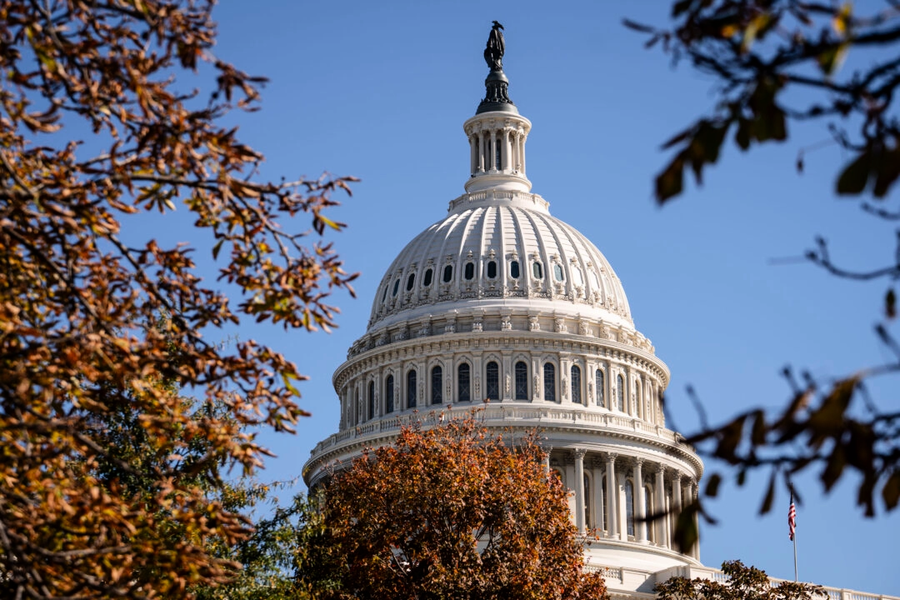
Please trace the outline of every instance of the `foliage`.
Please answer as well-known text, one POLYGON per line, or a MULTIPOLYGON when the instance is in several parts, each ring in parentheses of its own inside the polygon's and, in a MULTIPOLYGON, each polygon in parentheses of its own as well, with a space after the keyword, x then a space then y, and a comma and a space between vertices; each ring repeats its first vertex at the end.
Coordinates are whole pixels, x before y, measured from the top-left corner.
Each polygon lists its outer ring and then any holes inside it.
POLYGON ((204 341, 202 333, 249 317, 295 328, 331 327, 335 309, 325 302, 332 289, 353 290, 332 247, 307 237, 343 227, 322 213, 336 203, 329 193, 347 187, 348 179, 282 182, 258 181, 256 170, 263 155, 240 142, 235 129, 219 124, 232 108, 254 110, 262 80, 245 74, 211 54, 216 32, 211 16, 212 1, 116 0, 21 1, 0 3, 0 427, 0 571, 8 598, 179 597, 196 583, 214 584, 229 579, 234 563, 209 553, 211 539, 232 545, 250 533, 246 521, 198 485, 198 478, 234 464, 250 474, 265 453, 247 427, 286 430, 305 413, 295 404, 297 368, 276 351, 248 340, 224 348, 204 341), (219 275, 237 295, 233 298, 198 279, 188 247, 138 241, 123 228, 155 209, 169 222, 178 203, 193 218, 198 240, 208 233, 213 257, 226 256, 219 275), (122 439, 111 429, 92 429, 97 423, 114 424, 118 415, 136 419, 152 468, 139 470, 138 455, 112 452, 122 439), (192 72, 215 81, 208 98, 179 91, 192 72), (311 231, 291 234, 280 225, 301 212, 311 217, 311 231), (180 397, 182 388, 201 396, 194 411, 180 397), (145 327, 161 314, 170 315, 163 328, 145 327), (138 574, 153 571, 152 587, 138 574))
MULTIPOLYGON (((218 556, 241 564, 241 571, 233 580, 223 585, 201 586, 194 590, 197 600, 301 600, 308 597, 293 576, 294 568, 302 554, 304 536, 315 530, 315 525, 319 520, 315 503, 298 494, 287 507, 275 506, 272 516, 254 521, 254 531, 250 536, 234 545, 219 543, 212 550, 218 556)), ((277 499, 272 496, 272 490, 287 484, 266 485, 241 479, 237 484, 224 489, 223 501, 230 510, 244 510, 247 506, 277 504, 277 499)))
MULTIPOLYGON (((826 120, 834 143, 851 156, 836 178, 835 190, 838 194, 873 197, 860 205, 877 220, 900 220, 895 183, 900 175, 900 125, 896 102, 900 76, 900 6, 889 0, 881 11, 859 15, 851 2, 836 3, 802 2, 798 0, 679 0, 672 5, 673 28, 660 29, 628 21, 624 24, 649 36, 648 47, 659 43, 675 60, 686 59, 719 82, 717 107, 663 145, 675 153, 656 180, 656 199, 661 205, 682 193, 684 172, 691 168, 699 184, 705 167, 717 162, 729 138, 742 150, 764 143, 786 141, 792 122, 826 120), (841 68, 847 55, 856 55, 858 68, 846 71, 841 68)), ((687 441, 735 467, 737 484, 742 485, 749 470, 769 470, 770 479, 760 512, 771 509, 779 474, 799 501, 792 476, 816 467, 826 492, 848 471, 859 474, 858 501, 868 517, 874 515, 879 494, 887 512, 897 507, 900 497, 900 416, 894 400, 892 409, 879 406, 867 391, 866 380, 900 372, 900 347, 889 331, 889 321, 896 316, 896 291, 890 286, 884 298, 884 321, 875 327, 888 359, 882 364, 833 377, 796 376, 789 366, 783 373, 792 393, 785 407, 774 415, 754 407, 721 426, 707 424, 687 441)), ((827 242, 820 237, 805 258, 836 276, 861 280, 886 279, 892 282, 900 276, 900 246, 884 267, 862 272, 846 269, 833 262, 827 242)), ((707 480, 706 495, 715 496, 722 476, 716 473, 707 480)), ((801 149, 796 166, 802 172, 804 157, 801 149)))
POLYGON ((673 577, 664 582, 656 584, 655 590, 660 600, 812 600, 816 597, 826 597, 821 587, 803 583, 784 581, 772 586, 765 572, 754 567, 746 567, 739 561, 726 561, 721 567, 728 580, 724 583, 714 580, 699 578, 692 580, 682 577, 673 577))
POLYGON ((543 452, 532 435, 510 445, 499 435, 491 434, 471 416, 428 427, 420 423, 404 428, 394 444, 367 451, 325 485, 322 497, 322 523, 305 543, 305 553, 298 570, 299 580, 319 598, 464 598, 545 599, 606 598, 604 580, 596 573, 583 573, 583 547, 570 520, 566 491, 557 479, 546 477, 542 465, 543 452))

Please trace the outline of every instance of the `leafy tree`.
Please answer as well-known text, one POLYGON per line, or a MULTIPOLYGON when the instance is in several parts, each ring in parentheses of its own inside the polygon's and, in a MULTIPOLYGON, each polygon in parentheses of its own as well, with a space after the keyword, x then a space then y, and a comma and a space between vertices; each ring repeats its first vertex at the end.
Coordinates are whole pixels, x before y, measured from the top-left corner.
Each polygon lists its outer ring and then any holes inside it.
POLYGON ((803 583, 784 581, 772 586, 765 572, 754 567, 746 567, 739 561, 726 561, 721 568, 728 580, 723 583, 718 581, 700 578, 691 580, 684 577, 674 577, 656 585, 659 600, 811 600, 817 597, 826 597, 821 587, 803 583))
MULTIPOLYGON (((658 44, 676 60, 684 59, 717 81, 717 106, 662 146, 675 152, 654 183, 657 202, 663 204, 683 193, 684 172, 691 170, 700 184, 705 167, 716 163, 730 139, 743 152, 756 145, 787 140, 792 122, 826 120, 834 142, 851 157, 834 180, 837 194, 873 198, 861 201, 861 208, 876 219, 892 221, 900 219, 896 190, 900 169, 900 122, 896 95, 900 84, 900 7, 889 0, 882 9, 859 15, 851 2, 808 2, 797 0, 679 0, 672 5, 672 29, 661 29, 628 21, 624 24, 649 36, 647 46, 658 44), (841 69, 845 58, 855 53, 861 58, 853 70, 841 69)), ((868 517, 874 515, 879 494, 886 512, 897 507, 900 497, 900 416, 895 399, 877 403, 867 392, 866 380, 900 373, 900 346, 888 327, 896 315, 896 293, 892 283, 900 277, 900 248, 883 266, 867 271, 848 270, 833 261, 827 242, 820 237, 805 258, 836 276, 860 280, 884 279, 890 282, 884 298, 884 318, 875 330, 890 359, 865 369, 829 377, 797 376, 789 366, 783 373, 791 392, 785 407, 774 414, 755 407, 720 425, 705 425, 687 440, 734 467, 737 484, 742 485, 749 470, 769 470, 770 478, 760 512, 770 510, 779 474, 800 502, 792 476, 816 468, 826 492, 847 472, 859 473, 858 501, 868 517)), ((705 495, 715 496, 722 476, 714 473, 708 480, 705 495)), ((803 170, 803 149, 797 157, 797 170, 803 170)))
POLYGON ((206 585, 198 586, 194 591, 197 600, 302 600, 309 597, 306 591, 293 576, 296 565, 301 560, 306 537, 316 531, 316 525, 321 521, 315 503, 300 495, 296 496, 288 507, 277 506, 277 499, 272 496, 273 490, 286 484, 265 485, 242 479, 233 486, 226 486, 221 496, 225 505, 231 510, 242 511, 251 506, 276 504, 270 517, 254 520, 254 529, 251 535, 234 545, 219 543, 212 548, 216 556, 241 564, 241 569, 235 578, 224 584, 212 586, 206 585))
POLYGON ((233 465, 251 474, 266 453, 248 429, 266 426, 285 432, 304 413, 295 402, 298 369, 276 351, 251 341, 221 347, 205 341, 202 334, 247 317, 306 330, 333 326, 334 308, 325 303, 332 289, 353 289, 332 246, 303 236, 343 227, 322 213, 336 203, 330 193, 347 187, 348 179, 260 181, 256 172, 263 155, 241 143, 234 128, 220 124, 230 109, 254 110, 262 78, 253 77, 214 57, 215 25, 211 18, 212 1, 118 0, 25 0, 0 3, 0 414, 0 566, 7 598, 183 597, 193 585, 222 583, 232 577, 234 562, 211 553, 212 540, 231 545, 250 534, 247 522, 197 482, 233 465), (213 258, 223 257, 220 275, 236 296, 199 280, 187 246, 168 247, 127 234, 125 216, 155 210, 169 218, 178 204, 190 214, 198 233, 207 232, 213 258), (207 97, 180 91, 194 71, 213 84, 207 97), (310 232, 293 233, 282 223, 301 212, 312 219, 310 232), (135 422, 144 435, 137 445, 148 453, 129 452, 135 422), (170 315, 163 327, 143 327, 162 314, 170 315), (184 402, 180 389, 198 395, 197 405, 184 402))
POLYGON ((510 445, 499 435, 491 434, 471 416, 428 427, 420 423, 402 429, 395 444, 366 451, 322 487, 321 520, 307 537, 298 567, 298 580, 318 598, 410 598, 547 599, 606 598, 606 589, 600 574, 583 572, 583 547, 570 520, 566 491, 556 478, 548 478, 542 466, 543 453, 533 434, 510 445))

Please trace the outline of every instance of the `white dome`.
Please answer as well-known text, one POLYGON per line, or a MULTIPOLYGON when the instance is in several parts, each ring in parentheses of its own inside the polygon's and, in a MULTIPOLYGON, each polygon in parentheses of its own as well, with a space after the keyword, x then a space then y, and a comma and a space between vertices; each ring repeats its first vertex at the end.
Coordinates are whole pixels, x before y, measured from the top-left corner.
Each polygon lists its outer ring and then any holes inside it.
POLYGON ((575 317, 634 330, 627 300, 621 283, 607 260, 591 241, 571 226, 550 215, 547 202, 538 195, 517 191, 487 190, 466 194, 451 202, 448 216, 432 225, 416 237, 400 252, 383 277, 374 300, 368 332, 432 313, 444 313, 455 310, 528 307, 529 311, 575 317))
POLYGON ((336 369, 332 380, 341 406, 339 431, 317 444, 304 468, 303 478, 313 488, 366 449, 391 443, 403 425, 466 414, 477 406, 481 423, 507 431, 540 431, 546 450, 545 469, 554 470, 571 492, 569 502, 573 523, 584 536, 596 536, 585 549, 588 568, 602 570, 613 594, 651 592, 658 573, 700 565, 697 550, 682 555, 674 542, 674 517, 644 522, 640 517, 690 504, 696 497, 703 463, 676 433, 666 428, 661 395, 669 383, 669 372, 648 339, 635 329, 623 287, 608 261, 591 241, 571 226, 551 216, 548 202, 532 192, 526 174, 525 143, 532 124, 513 107, 506 94, 506 77, 493 70, 486 81, 486 98, 464 126, 469 143, 470 172, 463 195, 450 202, 448 214, 411 240, 387 269, 377 289, 366 333, 349 348, 346 361, 336 369))

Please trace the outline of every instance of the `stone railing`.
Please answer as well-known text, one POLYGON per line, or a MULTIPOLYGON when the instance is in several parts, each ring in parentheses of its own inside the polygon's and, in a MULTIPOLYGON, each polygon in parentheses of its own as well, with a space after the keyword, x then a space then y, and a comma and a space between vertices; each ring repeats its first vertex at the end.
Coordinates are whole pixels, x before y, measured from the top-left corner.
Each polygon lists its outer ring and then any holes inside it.
MULTIPOLYGON (((672 568, 657 574, 656 581, 664 581, 672 577, 701 578, 711 579, 723 583, 728 582, 728 577, 721 571, 704 567, 681 566, 672 568)), ((828 596, 827 600, 900 600, 900 597, 895 596, 864 593, 846 589, 822 586, 824 593, 828 596)), ((775 578, 770 578, 770 584, 774 586, 786 580, 775 578)))
POLYGON ((351 440, 362 440, 382 434, 396 432, 403 426, 419 421, 431 423, 439 412, 456 419, 466 415, 474 408, 480 409, 475 418, 491 426, 512 426, 526 424, 535 427, 564 425, 606 429, 612 432, 643 434, 675 444, 683 439, 679 434, 665 428, 634 417, 617 413, 592 409, 578 410, 576 405, 513 405, 491 404, 487 405, 444 407, 423 407, 421 412, 410 412, 380 418, 345 430, 332 435, 315 446, 311 452, 312 459, 333 448, 351 440))

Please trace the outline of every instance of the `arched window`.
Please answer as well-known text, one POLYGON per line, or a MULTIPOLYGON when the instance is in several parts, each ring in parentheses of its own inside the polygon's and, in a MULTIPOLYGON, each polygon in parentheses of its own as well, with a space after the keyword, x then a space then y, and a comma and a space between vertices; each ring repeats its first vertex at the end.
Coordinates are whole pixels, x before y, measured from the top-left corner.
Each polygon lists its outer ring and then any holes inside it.
POLYGON ((555 370, 555 366, 550 362, 544 364, 543 370, 544 400, 549 401, 556 401, 556 391, 555 370))
POLYGON ((444 283, 450 283, 452 280, 453 269, 452 265, 445 265, 443 272, 443 277, 442 279, 444 283))
POLYGON ((528 370, 527 365, 524 361, 520 361, 515 364, 515 400, 528 400, 528 370))
POLYGON ((597 369, 595 373, 596 403, 599 406, 604 406, 605 379, 603 371, 601 369, 597 369))
POLYGON ((430 286, 432 282, 433 274, 433 270, 429 267, 425 272, 423 282, 423 286, 426 287, 430 286))
POLYGON ((535 261, 532 266, 533 274, 534 279, 543 279, 543 273, 542 266, 540 262, 535 261))
POLYGON ((562 267, 558 264, 554 264, 554 273, 556 280, 561 282, 564 281, 564 273, 562 267))
POLYGON ((395 281, 392 292, 392 296, 396 296, 399 289, 400 280, 399 278, 395 280, 395 281))
POLYGON ((410 273, 408 277, 408 278, 406 286, 406 291, 411 291, 413 288, 415 280, 415 273, 410 273))
POLYGON ((493 400, 497 400, 500 398, 499 377, 499 366, 497 362, 492 361, 487 363, 486 370, 486 398, 493 400))
POLYGON ((407 374, 407 409, 415 408, 417 405, 417 393, 416 391, 417 375, 415 370, 410 370, 407 374))
POLYGON ((468 363, 462 363, 458 366, 457 377, 457 381, 459 402, 467 402, 471 401, 471 393, 470 388, 471 386, 470 367, 468 363))
POLYGON ((618 410, 622 412, 626 411, 625 410, 624 393, 624 380, 622 376, 618 374, 617 379, 617 391, 616 389, 617 398, 618 410))
POLYGON ((464 271, 464 278, 467 280, 472 280, 474 277, 474 263, 469 262, 465 264, 464 271))
POLYGON ((518 261, 512 261, 510 264, 510 276, 515 279, 518 279, 520 276, 520 267, 518 261))
POLYGON ((574 265, 571 270, 572 270, 573 279, 575 284, 580 286, 584 284, 583 274, 580 268, 574 265))
POLYGON ((375 385, 374 381, 370 381, 368 387, 368 418, 372 420, 375 416, 375 385))
POLYGON ((581 385, 581 370, 579 366, 573 365, 571 368, 571 392, 572 402, 580 404, 582 403, 581 385))
POLYGON ((394 379, 393 375, 389 375, 386 380, 385 389, 385 412, 390 413, 394 411, 394 379))
POLYGON ((432 404, 440 404, 443 402, 442 397, 442 366, 434 366, 431 372, 431 388, 432 404))
POLYGON ((496 261, 489 261, 487 265, 487 278, 493 279, 497 277, 497 265, 496 261))
POLYGON ((634 487, 630 479, 626 480, 625 489, 626 524, 627 535, 633 537, 635 533, 634 528, 634 487))

